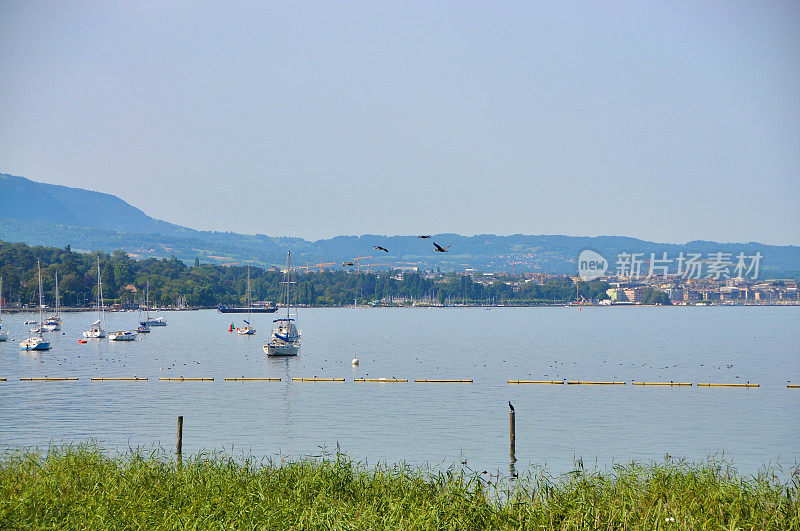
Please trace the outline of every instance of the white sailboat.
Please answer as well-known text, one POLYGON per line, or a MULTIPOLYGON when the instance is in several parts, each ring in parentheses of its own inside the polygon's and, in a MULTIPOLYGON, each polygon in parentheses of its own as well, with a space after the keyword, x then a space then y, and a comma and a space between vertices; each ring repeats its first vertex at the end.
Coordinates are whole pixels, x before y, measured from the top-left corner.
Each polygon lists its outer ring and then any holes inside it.
POLYGON ((55 314, 47 318, 42 324, 42 328, 46 331, 60 331, 61 329, 62 322, 60 314, 60 299, 58 281, 58 275, 56 270, 55 275, 55 314))
POLYGON ((8 332, 2 329, 2 315, 3 293, 2 289, 3 285, 3 281, 1 276, 0 279, 0 342, 4 342, 8 340, 9 336, 8 332))
POLYGON ((105 318, 102 301, 103 301, 99 256, 97 262, 97 273, 98 285, 97 298, 98 318, 91 326, 89 330, 83 332, 83 338, 105 338, 107 335, 105 327, 105 318))
MULTIPOLYGON (((252 319, 250 310, 252 305, 251 297, 250 276, 250 268, 248 265, 247 276, 247 290, 246 294, 247 306, 248 312, 247 313, 248 319, 252 319)), ((254 328, 249 321, 243 319, 245 326, 237 329, 237 333, 240 335, 254 335, 256 332, 255 326, 254 328)))
POLYGON ((146 305, 145 303, 146 316, 145 320, 140 322, 140 325, 145 326, 166 326, 167 324, 165 318, 161 316, 157 317, 151 319, 149 315, 149 279, 146 285, 146 305))
POLYGON ((287 265, 285 277, 286 291, 286 304, 287 312, 285 318, 277 319, 273 321, 276 325, 268 342, 264 345, 264 349, 269 356, 295 356, 299 353, 300 347, 301 332, 296 326, 296 316, 293 319, 290 312, 291 300, 290 301, 291 269, 290 252, 287 252, 287 265))
MULTIPOLYGON (((34 350, 41 351, 50 350, 50 342, 43 339, 42 334, 42 327, 40 326, 36 336, 31 337, 19 343, 20 349, 25 350, 34 350)), ((39 291, 39 322, 42 323, 42 313, 43 299, 42 288, 41 269, 39 261, 37 260, 39 291)))

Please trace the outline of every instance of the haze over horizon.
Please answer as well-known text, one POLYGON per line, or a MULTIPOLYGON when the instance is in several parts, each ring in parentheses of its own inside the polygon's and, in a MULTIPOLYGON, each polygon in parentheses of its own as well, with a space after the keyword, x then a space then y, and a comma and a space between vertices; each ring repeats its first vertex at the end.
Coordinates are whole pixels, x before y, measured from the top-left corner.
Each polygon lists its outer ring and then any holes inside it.
POLYGON ((598 7, 570 1, 556 5, 387 3, 279 4, 146 2, 116 5, 10 1, 0 6, 0 171, 38 181, 112 193, 156 218, 193 228, 318 239, 343 234, 412 234, 416 233, 618 235, 659 242, 699 240, 800 245, 800 3, 608 3, 598 7))

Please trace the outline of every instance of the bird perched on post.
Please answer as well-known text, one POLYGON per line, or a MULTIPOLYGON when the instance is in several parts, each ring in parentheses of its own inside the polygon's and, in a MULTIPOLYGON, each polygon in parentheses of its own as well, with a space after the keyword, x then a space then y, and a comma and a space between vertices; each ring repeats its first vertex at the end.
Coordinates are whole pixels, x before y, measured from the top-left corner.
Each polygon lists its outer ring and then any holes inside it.
POLYGON ((508 401, 508 404, 511 412, 514 413, 515 411, 514 407, 510 401, 508 401))
POLYGON ((433 244, 435 248, 434 250, 437 252, 443 252, 441 253, 448 252, 447 249, 451 248, 450 247, 450 246, 443 247, 439 245, 435 242, 433 242, 433 244))
POLYGON ((375 250, 379 250, 383 251, 387 253, 389 252, 388 249, 385 248, 381 246, 377 245, 373 247, 375 250))

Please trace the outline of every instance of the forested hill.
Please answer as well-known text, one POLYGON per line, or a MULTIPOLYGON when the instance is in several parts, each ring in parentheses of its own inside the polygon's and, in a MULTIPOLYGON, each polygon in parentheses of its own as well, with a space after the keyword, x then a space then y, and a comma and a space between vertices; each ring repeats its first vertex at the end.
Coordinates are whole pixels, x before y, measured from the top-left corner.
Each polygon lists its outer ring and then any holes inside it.
POLYGON ((0 174, 0 216, 26 223, 42 223, 51 226, 67 226, 90 227, 100 230, 168 234, 180 231, 181 227, 152 218, 114 195, 64 186, 35 182, 22 177, 5 174, 0 174))
POLYGON ((574 274, 577 268, 576 258, 583 249, 593 249, 612 261, 620 253, 667 254, 674 258, 680 252, 701 253, 704 257, 714 252, 762 254, 761 273, 763 277, 797 277, 800 273, 800 247, 767 245, 751 242, 742 244, 695 241, 684 244, 656 243, 628 237, 609 236, 589 237, 520 234, 504 236, 485 234, 470 236, 454 234, 433 234, 431 239, 419 239, 415 235, 397 236, 372 235, 342 236, 314 241, 295 238, 195 230, 152 218, 115 196, 86 190, 34 182, 22 177, 0 174, 0 240, 64 248, 67 244, 78 250, 99 250, 110 252, 119 249, 136 258, 169 258, 173 256, 190 264, 198 257, 201 263, 228 264, 283 265, 287 250, 291 250, 297 264, 332 263, 338 265, 366 255, 361 265, 372 263, 378 268, 410 266, 447 271, 463 271, 468 268, 494 272, 539 272, 555 274, 574 274), (450 248, 447 253, 434 252, 433 241, 450 248), (389 254, 373 248, 376 244, 388 248, 389 254))

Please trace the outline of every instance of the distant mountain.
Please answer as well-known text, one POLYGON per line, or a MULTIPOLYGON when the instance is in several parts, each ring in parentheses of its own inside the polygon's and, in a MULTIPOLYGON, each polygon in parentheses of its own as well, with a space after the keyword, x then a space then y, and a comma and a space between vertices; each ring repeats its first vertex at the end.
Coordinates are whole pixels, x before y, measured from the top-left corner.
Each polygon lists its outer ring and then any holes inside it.
POLYGON ((113 195, 75 188, 34 182, 22 177, 0 174, 0 240, 58 247, 69 245, 76 250, 124 250, 134 257, 169 257, 173 255, 187 262, 199 258, 201 262, 221 264, 247 263, 264 266, 285 264, 286 251, 291 250, 296 264, 334 263, 337 267, 343 262, 366 256, 362 264, 386 264, 462 271, 468 267, 487 272, 504 271, 575 274, 577 255, 584 249, 594 249, 612 262, 619 253, 667 254, 672 258, 683 252, 701 253, 704 257, 714 252, 762 254, 762 275, 776 277, 800 277, 800 247, 766 245, 753 242, 739 244, 695 241, 684 244, 665 244, 618 236, 582 237, 555 235, 479 235, 435 234, 432 239, 420 239, 415 236, 389 236, 377 235, 343 236, 314 241, 295 238, 195 230, 155 219, 113 195), (432 241, 451 247, 448 253, 434 253, 432 241), (391 250, 388 254, 372 249, 375 244, 391 250))
POLYGON ((182 227, 152 218, 114 195, 70 187, 35 182, 22 177, 5 174, 0 174, 0 216, 22 222, 81 227, 91 227, 95 229, 128 232, 171 234, 182 227))

